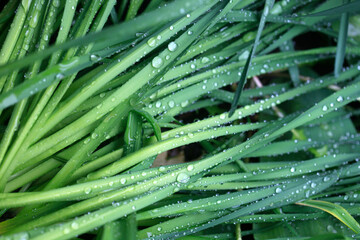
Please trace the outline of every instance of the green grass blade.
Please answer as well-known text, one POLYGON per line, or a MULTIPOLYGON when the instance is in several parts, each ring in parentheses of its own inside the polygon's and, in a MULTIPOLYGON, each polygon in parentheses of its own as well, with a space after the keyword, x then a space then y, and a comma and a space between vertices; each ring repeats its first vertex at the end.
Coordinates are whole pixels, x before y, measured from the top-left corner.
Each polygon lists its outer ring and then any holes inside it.
POLYGON ((338 76, 343 66, 345 55, 346 48, 346 44, 348 32, 349 18, 349 14, 344 12, 341 16, 339 33, 338 34, 337 50, 335 60, 334 72, 335 76, 338 76))
POLYGON ((234 113, 236 109, 237 104, 246 81, 248 73, 248 69, 251 63, 251 61, 256 52, 256 50, 263 28, 264 28, 267 16, 272 7, 275 1, 271 0, 266 0, 266 2, 264 8, 259 25, 254 44, 249 54, 248 58, 244 67, 242 71, 239 83, 235 94, 234 99, 229 112, 229 117, 231 117, 234 113))
POLYGON ((342 222, 357 234, 360 233, 360 224, 350 215, 346 209, 337 204, 332 203, 324 201, 316 200, 307 200, 300 202, 296 203, 296 204, 300 205, 319 209, 328 213, 332 215, 336 218, 342 222))
POLYGON ((328 9, 303 16, 301 17, 309 17, 328 16, 334 16, 346 13, 354 13, 359 12, 360 4, 360 2, 358 1, 353 1, 341 5, 339 6, 328 9))

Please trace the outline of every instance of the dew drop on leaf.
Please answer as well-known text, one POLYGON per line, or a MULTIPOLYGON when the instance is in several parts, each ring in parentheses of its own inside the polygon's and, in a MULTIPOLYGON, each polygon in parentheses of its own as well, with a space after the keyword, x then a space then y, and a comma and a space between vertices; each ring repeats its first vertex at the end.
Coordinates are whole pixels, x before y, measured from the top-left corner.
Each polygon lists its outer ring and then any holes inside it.
POLYGON ((147 42, 147 43, 150 47, 154 47, 156 44, 156 39, 153 37, 151 37, 147 42))
POLYGON ((95 54, 91 54, 90 56, 90 60, 94 62, 102 60, 101 59, 101 57, 100 56, 95 54))
POLYGON ((175 102, 171 100, 171 102, 170 100, 168 104, 170 108, 173 108, 175 106, 175 102))
POLYGON ((193 165, 189 165, 187 168, 188 171, 192 171, 194 168, 194 166, 193 165))
POLYGON ((155 68, 160 68, 162 66, 163 62, 162 58, 157 56, 153 58, 152 62, 152 66, 155 68))
POLYGON ((201 61, 203 64, 204 64, 210 61, 208 57, 203 57, 201 61))
POLYGON ((177 49, 177 44, 174 42, 170 42, 168 45, 168 47, 169 51, 173 52, 174 51, 177 49))
POLYGON ((177 181, 181 183, 187 183, 190 179, 189 175, 188 175, 185 173, 179 173, 177 177, 177 181))
POLYGON ((91 192, 91 188, 85 188, 84 191, 85 194, 89 194, 91 192))

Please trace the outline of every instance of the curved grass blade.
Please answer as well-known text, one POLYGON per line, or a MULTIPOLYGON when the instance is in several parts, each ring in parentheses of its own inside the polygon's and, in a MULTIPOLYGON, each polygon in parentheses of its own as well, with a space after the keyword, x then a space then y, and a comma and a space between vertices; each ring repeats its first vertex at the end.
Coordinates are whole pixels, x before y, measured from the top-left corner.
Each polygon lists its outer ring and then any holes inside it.
POLYGON ((356 13, 360 11, 360 1, 353 1, 348 3, 340 5, 340 6, 317 12, 303 16, 302 17, 309 17, 328 16, 334 16, 346 13, 356 13))
POLYGON ((244 207, 241 207, 233 212, 228 214, 225 213, 224 215, 200 226, 187 230, 179 232, 159 235, 154 237, 156 239, 170 238, 176 236, 177 234, 186 235, 206 229, 231 220, 237 218, 261 211, 265 211, 286 205, 290 203, 299 201, 300 199, 304 199, 309 197, 328 188, 332 185, 337 181, 337 173, 333 172, 331 175, 331 181, 323 182, 323 176, 313 176, 307 180, 299 180, 296 186, 278 190, 278 187, 275 191, 275 194, 256 202, 254 202, 244 207), (310 187, 313 182, 316 187, 310 187))
POLYGON ((175 1, 153 11, 140 16, 130 21, 114 26, 108 28, 100 32, 89 34, 84 37, 65 42, 61 44, 50 47, 43 51, 28 56, 18 61, 7 64, 0 65, 0 76, 11 72, 14 70, 23 68, 39 60, 43 59, 60 50, 65 50, 77 46, 86 45, 95 42, 108 42, 108 45, 111 45, 129 40, 134 39, 136 33, 145 31, 154 26, 163 24, 182 16, 187 12, 189 12, 209 3, 214 2, 213 0, 186 0, 182 1, 175 1), (180 11, 177 9, 182 9, 185 11, 180 11), (117 38, 114 38, 115 34, 117 38))
POLYGON ((152 127, 154 131, 154 133, 158 141, 161 141, 161 129, 158 123, 152 115, 147 112, 142 110, 135 109, 131 111, 134 111, 145 118, 150 124, 152 127))
POLYGON ((231 117, 234 113, 236 109, 237 105, 247 77, 248 69, 251 63, 251 59, 252 59, 256 52, 256 48, 260 39, 261 34, 264 27, 265 26, 266 18, 274 3, 274 0, 266 0, 264 9, 261 18, 256 36, 253 47, 250 51, 248 58, 244 67, 241 74, 240 80, 239 80, 237 88, 234 99, 231 105, 229 112, 229 117, 231 117))
POLYGON ((125 20, 130 20, 134 18, 137 14, 137 13, 143 2, 143 0, 130 0, 129 8, 127 12, 127 16, 126 14, 125 20))
POLYGON ((306 206, 319 209, 328 213, 332 215, 343 223, 356 233, 359 234, 360 232, 360 225, 349 213, 346 209, 337 204, 336 204, 329 202, 317 200, 306 200, 304 201, 295 203, 298 205, 306 206))
POLYGON ((241 75, 239 82, 237 84, 237 89, 235 93, 234 98, 232 101, 232 102, 229 113, 229 117, 231 117, 234 113, 237 107, 240 97, 242 91, 246 81, 248 70, 248 69, 250 65, 251 59, 253 55, 254 47, 252 47, 250 51, 242 72, 241 75))
POLYGON ((349 19, 349 13, 343 13, 341 16, 339 33, 338 34, 337 50, 336 53, 334 71, 335 76, 338 76, 343 66, 345 56, 346 46, 346 42, 348 33, 349 19))

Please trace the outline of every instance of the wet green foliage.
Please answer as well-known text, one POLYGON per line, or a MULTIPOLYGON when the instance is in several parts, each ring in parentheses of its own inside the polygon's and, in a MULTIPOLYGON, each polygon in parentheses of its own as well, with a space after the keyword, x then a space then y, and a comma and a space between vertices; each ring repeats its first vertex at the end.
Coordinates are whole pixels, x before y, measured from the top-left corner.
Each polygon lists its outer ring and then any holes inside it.
POLYGON ((0 217, 0 239, 258 239, 360 239, 360 161, 359 107, 360 95, 360 46, 359 1, 237 0, 118 0, 8 0, 0 15, 0 217), (188 160, 159 166, 158 162, 164 152, 171 156, 174 152, 188 160))

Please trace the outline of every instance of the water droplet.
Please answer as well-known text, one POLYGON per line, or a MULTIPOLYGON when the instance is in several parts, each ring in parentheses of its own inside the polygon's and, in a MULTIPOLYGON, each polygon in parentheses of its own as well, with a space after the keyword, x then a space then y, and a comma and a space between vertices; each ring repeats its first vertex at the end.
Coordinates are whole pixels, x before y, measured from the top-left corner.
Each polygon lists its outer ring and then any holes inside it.
POLYGON ((94 62, 102 60, 101 59, 101 57, 100 56, 95 54, 91 54, 90 56, 90 60, 94 62))
POLYGON ((294 173, 295 172, 295 168, 293 167, 291 167, 290 170, 290 172, 294 173))
POLYGON ((188 35, 192 35, 193 33, 193 32, 189 30, 187 33, 188 35))
POLYGON ((57 73, 59 74, 56 74, 56 79, 59 80, 63 79, 64 77, 65 76, 61 73, 57 73))
POLYGON ((156 41, 155 37, 151 37, 147 42, 147 43, 150 47, 154 47, 156 45, 156 41))
POLYGON ((163 166, 162 166, 158 168, 160 169, 158 170, 161 172, 163 172, 167 169, 163 166))
POLYGON ((157 107, 155 108, 160 108, 162 104, 161 101, 157 101, 155 105, 157 107))
POLYGON ((342 102, 343 101, 343 97, 341 96, 340 96, 336 99, 337 101, 338 102, 342 102))
POLYGON ((204 64, 210 61, 211 60, 207 57, 203 57, 201 61, 203 64, 204 64))
POLYGON ((120 181, 121 184, 125 184, 126 183, 126 179, 125 178, 121 178, 120 181))
POLYGON ((75 230, 79 228, 79 224, 77 222, 73 222, 71 225, 71 228, 75 229, 75 230))
POLYGON ((168 104, 170 108, 173 108, 175 106, 175 102, 171 100, 171 102, 170 100, 168 104))
POLYGON ((326 105, 325 104, 322 108, 323 111, 327 111, 328 109, 326 105))
POLYGON ((178 45, 174 42, 170 42, 168 45, 169 52, 170 51, 172 52, 176 50, 177 46, 178 45))
POLYGON ((177 177, 177 181, 181 183, 187 183, 190 179, 190 177, 185 173, 179 173, 177 177))
POLYGON ((226 114, 224 113, 223 112, 220 116, 220 120, 221 118, 222 120, 226 118, 226 114))
POLYGON ((85 188, 84 191, 85 194, 89 194, 91 192, 91 188, 87 187, 89 188, 85 188))
POLYGON ((162 58, 157 56, 153 58, 152 62, 152 66, 155 68, 160 68, 162 66, 163 62, 162 58))
POLYGON ((170 26, 169 29, 172 30, 175 28, 172 26, 170 26))
POLYGON ((244 60, 246 60, 247 59, 249 55, 249 51, 247 50, 243 52, 238 58, 239 61, 244 60))
POLYGON ((318 185, 316 183, 312 182, 311 185, 312 188, 314 188, 318 185))
POLYGON ((191 164, 192 165, 188 165, 187 168, 188 171, 192 171, 194 168, 195 167, 191 164))
POLYGON ((196 65, 195 64, 191 64, 190 67, 191 69, 195 69, 196 67, 196 65))
POLYGON ((336 229, 331 225, 328 225, 327 227, 327 231, 328 231, 332 233, 337 233, 336 229))
POLYGON ((188 105, 189 101, 187 100, 181 103, 181 107, 186 107, 188 105))
POLYGON ((188 137, 191 138, 195 137, 194 136, 194 134, 192 133, 188 133, 188 137))
POLYGON ((94 133, 91 134, 91 138, 96 139, 98 136, 98 134, 94 132, 94 133))
POLYGON ((323 179, 324 182, 328 182, 330 179, 331 178, 327 176, 326 175, 323 179))
POLYGON ((280 188, 276 188, 275 191, 277 193, 281 193, 282 191, 282 189, 280 188))

